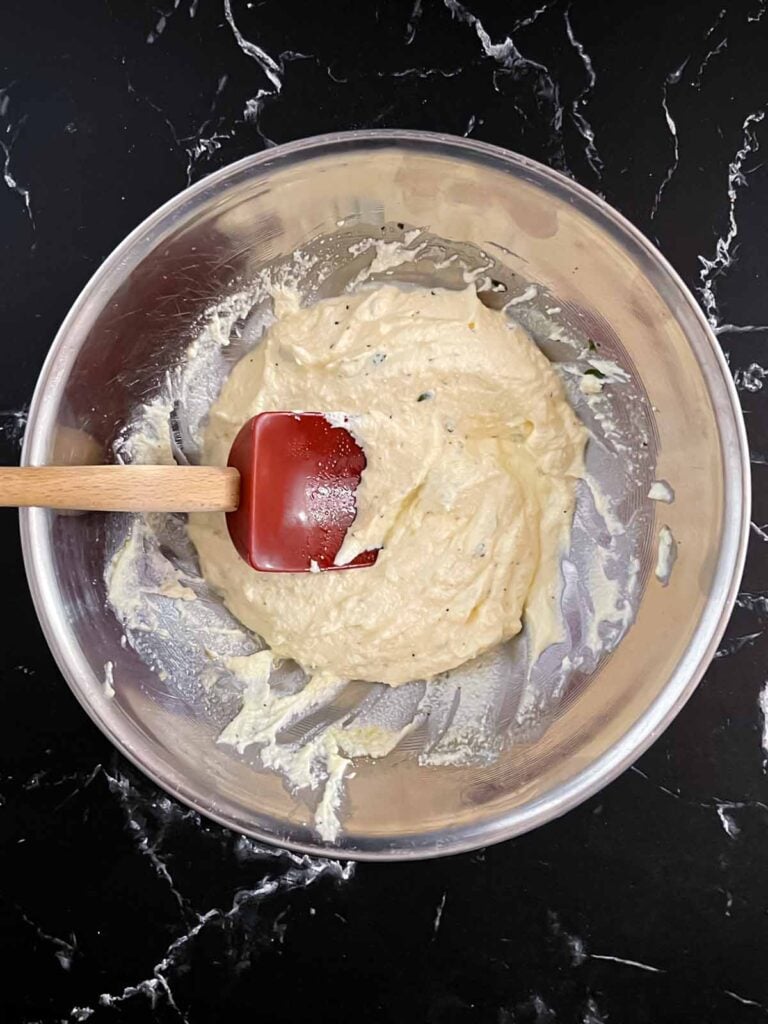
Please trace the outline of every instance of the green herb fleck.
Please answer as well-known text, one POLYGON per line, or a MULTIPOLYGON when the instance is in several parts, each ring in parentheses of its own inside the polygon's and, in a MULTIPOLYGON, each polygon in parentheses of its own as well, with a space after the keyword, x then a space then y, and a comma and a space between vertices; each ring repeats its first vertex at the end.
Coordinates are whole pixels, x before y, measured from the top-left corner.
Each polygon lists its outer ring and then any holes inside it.
POLYGON ((592 338, 588 338, 587 342, 588 350, 593 352, 597 350, 596 344, 592 338))
POLYGON ((593 367, 591 367, 585 371, 584 376, 592 376, 601 379, 606 379, 607 375, 598 369, 593 367))

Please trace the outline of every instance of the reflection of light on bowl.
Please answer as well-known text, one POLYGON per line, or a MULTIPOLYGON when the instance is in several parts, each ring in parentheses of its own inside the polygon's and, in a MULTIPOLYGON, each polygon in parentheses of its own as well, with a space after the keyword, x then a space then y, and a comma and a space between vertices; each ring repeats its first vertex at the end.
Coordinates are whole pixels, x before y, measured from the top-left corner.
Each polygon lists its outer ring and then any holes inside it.
MULTIPOLYGON (((648 242, 601 201, 553 171, 480 143, 412 133, 354 133, 297 143, 247 159, 200 182, 149 219, 107 260, 77 301, 56 340, 32 403, 23 459, 30 464, 51 461, 63 427, 81 431, 108 452, 136 406, 155 391, 188 346, 202 312, 277 253, 287 253, 339 224, 377 227, 384 221, 427 226, 438 235, 475 244, 502 260, 521 280, 548 291, 589 336, 611 337, 657 411, 651 423, 659 477, 673 484, 676 502, 664 506, 663 519, 679 543, 679 558, 667 588, 648 580, 636 623, 620 645, 589 679, 575 680, 550 728, 504 751, 493 764, 425 769, 398 752, 373 766, 361 762, 349 786, 349 804, 337 850, 361 858, 426 856, 480 846, 534 827, 577 804, 631 763, 680 709, 712 656, 734 598, 744 556, 749 490, 744 432, 730 377, 708 326, 682 283, 648 242)), ((129 648, 120 647, 120 626, 106 606, 102 578, 108 538, 105 516, 65 517, 34 509, 21 512, 25 560, 38 613, 58 663, 83 706, 120 749, 165 788, 209 816, 255 836, 304 849, 320 848, 305 811, 278 779, 214 742, 222 724, 197 713, 191 685, 189 702, 169 698, 162 680, 129 648), (102 684, 106 662, 112 662, 116 698, 106 699, 102 684)), ((657 555, 650 539, 640 555, 646 579, 657 555)), ((643 507, 646 491, 626 494, 626 512, 643 507)), ((205 399, 203 381, 190 403, 205 399)))

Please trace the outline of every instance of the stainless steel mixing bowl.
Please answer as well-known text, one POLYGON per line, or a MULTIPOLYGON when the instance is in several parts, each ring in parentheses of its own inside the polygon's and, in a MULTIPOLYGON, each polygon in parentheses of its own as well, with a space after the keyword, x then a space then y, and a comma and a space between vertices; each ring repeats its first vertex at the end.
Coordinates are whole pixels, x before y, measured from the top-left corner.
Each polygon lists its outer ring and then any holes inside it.
POLYGON ((228 827, 298 850, 373 859, 426 857, 483 846, 532 829, 585 800, 632 763, 677 714, 703 674, 723 633, 742 571, 748 527, 749 487, 747 443, 736 394, 721 352, 700 310, 679 277, 646 239, 604 202, 556 172, 516 155, 472 141, 422 133, 380 131, 326 136, 277 147, 223 169, 171 200, 125 239, 90 281, 63 324, 40 376, 30 413, 23 457, 25 464, 76 461, 106 453, 136 406, 159 388, 162 369, 177 362, 201 313, 239 277, 246 278, 266 262, 351 219, 428 225, 435 234, 495 248, 512 269, 545 286, 562 302, 587 311, 618 336, 652 403, 659 452, 657 474, 673 483, 677 499, 662 514, 679 542, 679 559, 667 588, 649 579, 632 629, 588 681, 568 694, 551 725, 536 741, 510 747, 493 766, 424 768, 396 752, 381 763, 361 763, 349 784, 343 835, 330 847, 317 841, 304 807, 274 774, 256 769, 215 743, 215 727, 166 694, 162 683, 121 640, 121 628, 104 600, 105 520, 100 515, 63 515, 35 509, 20 513, 25 562, 38 615, 62 673, 93 720, 126 756, 175 797, 228 827), (106 698, 103 683, 105 662, 113 662, 119 699, 106 698))

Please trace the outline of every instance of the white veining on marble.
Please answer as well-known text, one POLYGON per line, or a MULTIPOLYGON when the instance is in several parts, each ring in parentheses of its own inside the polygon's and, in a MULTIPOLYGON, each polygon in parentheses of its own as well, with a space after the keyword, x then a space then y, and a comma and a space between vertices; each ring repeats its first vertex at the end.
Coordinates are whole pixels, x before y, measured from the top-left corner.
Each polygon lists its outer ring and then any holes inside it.
POLYGON ((167 10, 156 11, 158 17, 153 27, 149 32, 146 38, 147 44, 152 45, 163 33, 166 27, 168 19, 179 6, 181 0, 173 0, 173 4, 171 8, 167 10))
POLYGON ((194 176, 194 168, 197 162, 204 156, 210 156, 221 148, 223 142, 232 138, 233 132, 222 132, 214 131, 209 137, 201 134, 205 129, 203 125, 196 137, 192 137, 191 144, 185 147, 188 156, 186 170, 187 187, 191 184, 194 176))
POLYGON ((584 1012, 581 1018, 580 1024, 608 1024, 608 1017, 604 1016, 593 997, 589 996, 587 999, 584 1012))
POLYGON ((756 612, 768 615, 768 592, 758 593, 741 592, 737 596, 735 603, 737 607, 756 612))
POLYGON ((228 74, 222 74, 219 78, 209 109, 207 117, 192 134, 179 140, 187 156, 186 173, 186 183, 188 187, 193 181, 195 167, 202 158, 211 156, 222 147, 223 143, 233 138, 234 130, 221 130, 223 119, 215 116, 217 103, 228 82, 228 74))
POLYGON ((188 135, 180 136, 176 128, 161 107, 148 96, 138 92, 127 73, 125 77, 128 93, 152 109, 159 115, 169 132, 175 151, 186 160, 185 175, 185 188, 192 184, 196 165, 203 157, 212 155, 221 148, 223 142, 232 138, 235 130, 220 131, 223 119, 215 116, 216 104, 228 81, 228 74, 220 75, 209 109, 208 115, 198 128, 188 135))
POLYGON ((254 127, 266 147, 271 147, 276 144, 264 134, 261 128, 261 119, 266 101, 279 95, 283 89, 284 55, 291 59, 298 57, 305 58, 310 55, 295 54, 290 51, 276 60, 262 48, 243 36, 235 21, 230 0, 224 0, 225 17, 242 52, 257 63, 273 88, 259 88, 255 95, 246 101, 243 116, 245 121, 254 127))
POLYGON ((590 954, 588 954, 590 959, 615 962, 616 963, 636 968, 653 973, 666 973, 664 969, 660 968, 638 961, 612 955, 590 954))
MULTIPOLYGON (((723 37, 712 49, 708 49, 704 56, 700 62, 694 77, 690 83, 690 87, 700 91, 703 74, 711 59, 724 50, 727 46, 727 37, 723 37)), ((704 37, 705 45, 719 26, 727 12, 727 8, 721 8, 704 37)))
POLYGON ((734 991, 725 989, 727 990, 723 990, 724 994, 744 1005, 757 1007, 763 1010, 768 1010, 768 1007, 759 1002, 740 995, 734 991))
POLYGON ((518 64, 526 64, 530 63, 518 51, 511 37, 507 36, 503 43, 493 43, 488 33, 484 28, 479 18, 456 0, 443 0, 446 7, 455 19, 468 25, 473 28, 486 55, 506 67, 512 67, 518 64))
POLYGON ((177 1012, 184 1022, 187 1018, 175 1001, 168 976, 178 962, 180 953, 213 921, 229 922, 237 918, 243 910, 253 907, 278 893, 298 888, 306 888, 327 874, 338 880, 348 880, 352 875, 353 868, 351 864, 344 866, 334 861, 319 861, 311 862, 311 858, 295 858, 310 864, 290 868, 281 876, 268 876, 252 889, 240 889, 234 895, 231 907, 225 911, 218 908, 213 908, 199 916, 195 925, 172 942, 159 962, 153 966, 151 977, 124 988, 122 993, 115 995, 103 992, 98 999, 98 1005, 112 1007, 140 993, 149 999, 151 1008, 155 1009, 160 994, 164 994, 169 1006, 177 1012))
POLYGON ((760 110, 747 115, 742 125, 742 144, 729 164, 727 178, 728 214, 728 229, 726 234, 717 238, 714 254, 711 260, 702 255, 698 257, 701 269, 699 275, 700 284, 698 289, 701 295, 705 313, 711 326, 716 329, 720 318, 718 314, 715 290, 715 280, 732 266, 736 257, 733 247, 738 234, 738 227, 735 214, 738 190, 746 186, 747 182, 742 169, 747 157, 758 150, 759 144, 755 127, 764 119, 765 110, 760 110))
POLYGON ((727 803, 716 803, 715 807, 719 819, 725 832, 730 839, 735 839, 739 836, 741 829, 732 816, 729 811, 734 805, 727 803))
POLYGON ((513 31, 528 27, 535 23, 539 17, 557 5, 558 0, 547 0, 548 1, 536 8, 528 15, 515 22, 513 27, 513 31))
POLYGON ((137 996, 146 997, 152 1010, 163 1000, 185 1022, 188 1018, 177 1002, 171 986, 171 975, 175 969, 184 967, 181 958, 187 948, 206 927, 218 923, 223 930, 240 917, 242 911, 250 910, 276 894, 298 889, 306 889, 322 878, 328 877, 338 882, 347 881, 353 877, 355 865, 322 858, 314 858, 263 845, 243 836, 234 838, 233 854, 241 862, 269 859, 278 864, 287 865, 281 873, 267 875, 255 887, 235 890, 229 910, 213 907, 202 913, 193 911, 187 898, 177 892, 166 865, 156 853, 167 822, 178 817, 200 820, 195 812, 186 810, 166 797, 158 799, 154 791, 151 798, 145 798, 119 770, 109 773, 101 769, 111 791, 117 796, 126 816, 127 825, 138 837, 138 849, 149 857, 160 878, 167 882, 178 901, 187 929, 170 943, 160 960, 151 967, 148 978, 126 986, 118 993, 101 992, 95 1006, 75 1006, 70 1012, 70 1019, 80 1021, 90 1019, 97 1007, 115 1007, 137 996), (151 809, 161 823, 156 837, 149 837, 149 817, 143 808, 151 809))
POLYGON ((690 83, 693 88, 700 90, 704 72, 712 59, 725 50, 728 45, 728 38, 724 37, 712 50, 708 51, 698 67, 695 77, 690 83))
POLYGON ((597 79, 593 64, 583 45, 575 36, 572 25, 569 6, 563 13, 568 38, 583 64, 586 75, 586 83, 582 90, 574 97, 571 106, 571 117, 577 129, 585 142, 585 156, 597 178, 601 180, 604 170, 604 166, 596 147, 594 130, 591 124, 583 112, 583 108, 587 105, 595 87, 597 79))
POLYGON ((54 948, 54 956, 63 970, 69 971, 74 957, 77 951, 77 941, 75 935, 71 933, 68 941, 55 936, 45 931, 20 910, 19 911, 21 918, 36 934, 43 941, 51 944, 54 948))
POLYGON ((177 889, 166 864, 158 852, 158 848, 162 841, 167 821, 178 812, 178 816, 196 816, 194 812, 184 810, 165 796, 158 797, 154 802, 154 809, 159 808, 166 813, 165 819, 156 837, 150 837, 146 817, 141 808, 141 796, 132 786, 127 776, 116 770, 111 774, 102 767, 102 772, 110 790, 117 797, 126 819, 127 828, 135 838, 137 849, 148 859, 157 875, 168 887, 183 914, 187 915, 190 911, 187 902, 177 889))
POLYGON ((52 790, 70 783, 76 783, 75 787, 53 808, 57 811, 67 805, 75 796, 87 788, 101 772, 101 765, 97 764, 84 779, 82 771, 61 774, 51 777, 51 773, 45 769, 40 769, 34 772, 26 781, 21 784, 21 788, 25 791, 40 789, 47 789, 52 790))
POLYGON ((759 638, 763 635, 761 631, 748 634, 726 639, 722 642, 715 654, 713 658, 718 659, 732 655, 747 647, 752 647, 759 638))
POLYGON ((264 106, 266 99, 271 98, 274 94, 260 90, 258 96, 247 99, 243 114, 244 120, 253 126, 267 149, 275 146, 276 142, 267 136, 264 132, 261 126, 261 118, 264 110, 264 106))
MULTIPOLYGON (((152 45, 162 35, 166 28, 170 17, 178 10, 181 5, 181 0, 173 0, 172 6, 164 10, 156 9, 155 12, 157 19, 146 37, 147 44, 152 45)), ((188 11, 189 18, 193 19, 197 12, 199 0, 189 0, 188 11)))
POLYGON ((714 799, 714 807, 721 825, 729 839, 736 840, 741 835, 742 826, 737 820, 733 811, 761 811, 763 819, 768 813, 768 805, 758 800, 726 801, 714 799))
POLYGON ((433 937, 437 935, 440 927, 447 898, 447 891, 444 891, 437 907, 433 923, 433 937))
MULTIPOLYGON (((515 1013, 513 1017, 505 1009, 501 1008, 496 1019, 500 1024, 504 1024, 518 1020, 530 1021, 536 1024, 549 1024, 557 1019, 557 1015, 554 1010, 544 999, 540 994, 533 992, 526 1001, 515 1005, 515 1013)), ((445 1015, 441 1013, 438 1019, 445 1020, 445 1015)))
POLYGON ((752 362, 747 369, 737 370, 734 376, 734 382, 738 390, 742 390, 750 392, 755 392, 763 389, 765 379, 768 375, 768 370, 757 363, 752 362))
POLYGON ((222 118, 214 118, 217 103, 227 84, 229 77, 226 73, 219 76, 207 117, 192 135, 186 137, 181 140, 185 145, 188 160, 187 165, 187 185, 191 183, 195 163, 205 155, 211 155, 220 148, 223 142, 232 138, 234 134, 234 130, 224 131, 219 130, 222 124, 222 118))
MULTIPOLYGON (((256 96, 249 98, 246 102, 243 113, 244 121, 253 126, 266 148, 273 148, 277 143, 266 135, 261 126, 261 119, 267 101, 276 97, 282 91, 282 77, 285 63, 294 60, 316 60, 313 55, 289 50, 280 53, 278 61, 268 58, 279 69, 280 77, 280 86, 273 89, 259 89, 256 96)), ((345 83, 349 80, 335 77, 330 66, 326 66, 325 70, 331 80, 340 83, 345 83)))
POLYGON ((669 87, 679 83, 689 59, 687 56, 683 63, 666 76, 662 88, 662 106, 668 130, 672 139, 673 151, 672 161, 668 167, 654 198, 650 215, 651 221, 655 218, 663 195, 673 176, 679 164, 679 137, 676 123, 672 116, 669 108, 668 95, 669 87))
MULTIPOLYGON (((657 789, 675 799, 684 800, 680 792, 672 790, 650 779, 649 776, 636 765, 632 765, 629 770, 640 776, 645 780, 651 783, 657 789)), ((699 806, 706 806, 704 805, 696 805, 699 806)))
POLYGON ((747 22, 759 22, 762 18, 766 11, 766 0, 758 0, 758 6, 752 13, 747 16, 747 22))
POLYGON ((704 36, 704 42, 706 42, 713 34, 724 18, 727 12, 727 8, 721 8, 715 18, 712 24, 704 36))
MULTIPOLYGON (((565 160, 563 137, 563 109, 558 85, 549 69, 539 62, 524 56, 516 45, 512 36, 508 34, 502 42, 494 43, 478 17, 457 0, 443 0, 443 3, 454 19, 471 27, 477 35, 484 53, 498 65, 500 71, 510 73, 531 72, 537 79, 536 97, 538 105, 543 99, 557 146, 553 162, 559 169, 569 172, 565 160)), ((546 4, 526 20, 522 20, 514 26, 513 31, 531 23, 550 6, 546 4)))
POLYGON ((13 84, 0 89, 0 152, 3 156, 2 174, 5 185, 22 199, 26 212, 33 227, 34 223, 31 201, 31 195, 29 189, 19 182, 13 173, 11 165, 13 149, 26 120, 24 116, 15 121, 9 116, 10 102, 9 92, 13 84))
POLYGON ((183 147, 182 141, 179 137, 173 124, 159 105, 147 96, 138 92, 126 71, 125 77, 127 92, 139 101, 145 104, 155 111, 161 118, 166 126, 176 149, 181 150, 183 147))
POLYGON ((733 893, 729 890, 718 888, 718 891, 722 892, 725 897, 725 902, 724 917, 732 917, 731 911, 733 906, 733 893))
MULTIPOLYGON (((242 52, 258 64, 272 88, 259 88, 254 96, 247 100, 243 112, 243 119, 255 128, 266 148, 273 147, 277 143, 265 135, 261 127, 261 119, 266 101, 281 95, 286 62, 296 60, 317 60, 313 55, 290 50, 282 51, 275 59, 261 47, 244 36, 235 21, 230 0, 224 0, 225 17, 242 52)), ((346 79, 336 79, 329 65, 325 70, 333 81, 346 82, 346 79)))
POLYGON ((434 68, 410 67, 390 72, 378 71, 374 72, 376 78, 383 79, 427 79, 435 77, 440 77, 446 79, 455 78, 466 69, 462 66, 451 68, 434 68))
POLYGON ((581 966, 588 958, 583 940, 578 936, 566 934, 566 939, 574 966, 581 966))
POLYGON ((745 811, 750 812, 760 812, 764 818, 768 813, 768 805, 759 800, 727 800, 715 797, 710 800, 697 800, 684 796, 681 792, 672 790, 650 779, 647 774, 634 765, 629 770, 638 775, 662 792, 688 807, 704 810, 708 813, 715 811, 719 822, 728 837, 733 840, 738 839, 742 829, 733 812, 745 811))
POLYGON ((283 70, 282 66, 260 47, 244 37, 235 22, 232 10, 231 0, 224 0, 224 9, 225 17, 241 50, 250 58, 256 61, 273 87, 273 94, 278 94, 282 89, 282 78, 283 70))
POLYGON ((4 442, 17 449, 21 448, 28 420, 29 407, 25 406, 20 409, 10 410, 0 410, 0 443, 4 442))
POLYGON ((580 966, 588 959, 589 955, 586 950, 584 942, 582 938, 569 932, 563 928, 558 914, 551 910, 547 912, 548 923, 551 931, 554 936, 563 939, 571 959, 572 965, 576 967, 580 966))
POLYGON ((763 753, 763 759, 762 766, 764 774, 768 769, 768 680, 760 693, 758 699, 758 705, 762 718, 761 744, 763 753))
POLYGON ((763 541, 768 543, 768 523, 761 526, 752 521, 750 523, 750 527, 755 534, 763 541))
POLYGON ((406 25, 405 40, 405 46, 411 45, 414 39, 423 11, 423 0, 415 0, 406 25))
POLYGON ((727 323, 718 325, 714 329, 714 334, 719 335, 725 333, 759 333, 768 331, 768 325, 739 325, 727 323))

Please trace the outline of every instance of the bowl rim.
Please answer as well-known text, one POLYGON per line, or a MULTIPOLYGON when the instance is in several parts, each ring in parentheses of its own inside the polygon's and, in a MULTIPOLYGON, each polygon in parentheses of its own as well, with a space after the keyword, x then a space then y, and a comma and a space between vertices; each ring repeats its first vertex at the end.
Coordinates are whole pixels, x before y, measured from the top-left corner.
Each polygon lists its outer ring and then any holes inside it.
POLYGON ((382 839, 363 848, 345 848, 343 834, 339 843, 303 842, 265 832, 206 802, 182 774, 143 749, 117 725, 117 716, 106 714, 103 703, 92 699, 100 683, 66 627, 66 619, 56 597, 44 509, 20 509, 20 528, 24 565, 35 610, 58 668, 90 718, 127 759, 166 791, 202 815, 227 828, 301 854, 365 861, 425 859, 474 850, 523 834, 566 813, 598 792, 640 757, 683 708, 708 668, 729 620, 741 580, 749 536, 751 484, 747 436, 737 391, 721 348, 706 317, 683 280, 656 247, 630 221, 587 188, 535 160, 494 145, 443 133, 394 129, 379 129, 331 133, 308 137, 253 154, 225 166, 177 194, 152 213, 115 248, 87 282, 59 328, 39 374, 31 404, 20 464, 40 464, 45 456, 55 405, 50 396, 61 392, 78 350, 68 338, 78 319, 94 305, 101 286, 144 258, 162 234, 206 197, 269 166, 359 148, 423 148, 432 152, 448 151, 458 158, 530 172, 535 184, 546 183, 578 199, 582 209, 622 235, 661 271, 703 331, 714 364, 706 366, 695 349, 721 430, 724 425, 732 435, 728 452, 723 445, 724 523, 712 589, 686 649, 661 691, 641 716, 602 755, 565 782, 536 799, 471 827, 459 826, 435 833, 399 837, 396 849, 382 839), (80 685, 85 676, 95 685, 80 685))

